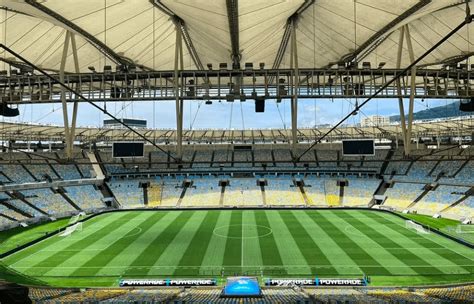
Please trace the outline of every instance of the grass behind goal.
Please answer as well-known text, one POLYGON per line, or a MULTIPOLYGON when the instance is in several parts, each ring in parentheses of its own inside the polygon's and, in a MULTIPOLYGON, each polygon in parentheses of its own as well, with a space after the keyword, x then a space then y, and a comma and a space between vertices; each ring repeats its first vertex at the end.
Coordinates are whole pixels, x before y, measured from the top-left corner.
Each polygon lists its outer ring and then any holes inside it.
POLYGON ((419 214, 410 214, 403 214, 403 216, 428 226, 430 230, 438 230, 445 233, 470 243, 474 245, 474 225, 470 224, 462 224, 457 220, 450 219, 446 218, 433 218, 432 216, 419 214))
POLYGON ((222 277, 234 275, 289 277, 360 277, 365 274, 372 277, 373 285, 436 284, 446 282, 474 282, 474 257, 471 249, 434 233, 422 234, 407 228, 404 220, 388 213, 358 210, 215 210, 203 211, 177 210, 173 211, 138 211, 116 212, 100 215, 84 222, 82 231, 75 231, 68 237, 55 236, 5 258, 2 262, 13 270, 42 281, 57 285, 89 286, 94 285, 115 286, 120 278, 175 277, 222 277))

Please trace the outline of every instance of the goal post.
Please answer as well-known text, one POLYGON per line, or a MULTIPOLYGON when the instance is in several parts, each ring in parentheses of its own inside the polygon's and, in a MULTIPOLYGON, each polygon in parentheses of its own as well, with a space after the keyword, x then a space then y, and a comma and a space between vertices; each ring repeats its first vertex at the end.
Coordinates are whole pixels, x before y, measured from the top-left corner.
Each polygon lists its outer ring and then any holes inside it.
POLYGON ((82 231, 83 227, 83 223, 81 222, 79 222, 67 227, 63 232, 58 235, 61 237, 63 237, 68 236, 77 231, 79 232, 82 231))
POLYGON ((78 222, 85 217, 86 214, 83 212, 82 212, 78 213, 78 214, 71 217, 68 223, 68 225, 70 225, 74 224, 78 222))
POLYGON ((406 220, 405 223, 405 227, 410 230, 415 230, 417 233, 422 234, 426 234, 430 233, 429 230, 430 229, 427 229, 421 225, 414 222, 410 220, 406 220))

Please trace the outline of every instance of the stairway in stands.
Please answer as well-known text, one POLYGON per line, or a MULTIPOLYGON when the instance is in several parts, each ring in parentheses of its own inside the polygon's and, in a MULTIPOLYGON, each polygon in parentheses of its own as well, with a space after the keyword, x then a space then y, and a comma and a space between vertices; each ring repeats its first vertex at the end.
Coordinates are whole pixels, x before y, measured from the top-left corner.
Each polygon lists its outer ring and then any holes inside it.
POLYGON ((163 188, 163 183, 151 182, 149 187, 147 189, 146 187, 148 194, 148 207, 155 207, 160 206, 162 198, 163 188))
MULTIPOLYGON (((384 181, 386 180, 382 179, 379 185, 374 193, 374 196, 384 196, 387 189, 389 188, 390 184, 384 181)), ((372 208, 375 204, 376 202, 374 198, 372 198, 368 205, 369 208, 372 208)), ((383 206, 383 203, 382 204, 383 206)))
POLYGON ((468 199, 474 192, 474 187, 471 188, 471 189, 467 191, 465 195, 456 201, 440 211, 440 213, 444 212, 462 203, 468 199))
POLYGON ((303 200, 306 206, 307 205, 312 205, 312 201, 310 199, 307 195, 305 189, 304 191, 304 187, 301 183, 300 185, 294 185, 298 187, 301 194, 303 198, 303 200))
POLYGON ((13 199, 19 200, 30 207, 31 208, 46 216, 50 216, 49 215, 47 212, 32 204, 27 200, 23 194, 17 191, 14 191, 10 192, 6 191, 5 193, 13 199))
POLYGON ((385 174, 386 169, 388 166, 391 159, 395 152, 395 150, 394 149, 390 149, 387 154, 381 167, 380 173, 381 175, 385 174))
POLYGON ((53 188, 53 192, 59 193, 63 198, 65 200, 74 208, 79 211, 82 211, 82 209, 66 194, 64 188, 60 187, 59 187, 57 191, 54 189, 53 188))
POLYGON ((102 180, 105 178, 105 172, 102 167, 100 163, 100 157, 98 152, 96 153, 88 152, 87 155, 92 165, 92 167, 96 175, 96 178, 102 180))
POLYGON ((6 201, 4 201, 0 203, 9 209, 23 216, 28 218, 32 218, 34 216, 31 214, 27 213, 27 212, 15 207, 15 206, 11 204, 6 201))
POLYGON ((425 185, 424 188, 423 192, 408 206, 407 205, 407 209, 411 208, 417 204, 420 201, 431 191, 432 191, 436 190, 437 186, 436 185, 433 189, 430 185, 425 185))
POLYGON ((267 205, 266 198, 265 186, 263 185, 260 186, 260 187, 262 198, 263 205, 265 206, 267 205))

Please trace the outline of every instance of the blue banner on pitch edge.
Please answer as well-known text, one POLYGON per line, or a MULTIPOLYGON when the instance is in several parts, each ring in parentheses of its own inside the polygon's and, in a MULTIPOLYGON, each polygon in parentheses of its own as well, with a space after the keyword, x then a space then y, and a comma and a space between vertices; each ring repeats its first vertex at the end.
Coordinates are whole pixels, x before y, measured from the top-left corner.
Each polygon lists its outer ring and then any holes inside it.
POLYGON ((260 297, 262 294, 257 278, 253 277, 229 277, 221 295, 223 297, 260 297))
POLYGON ((144 286, 180 286, 184 287, 191 286, 217 286, 217 279, 123 279, 119 281, 119 286, 123 287, 144 286))

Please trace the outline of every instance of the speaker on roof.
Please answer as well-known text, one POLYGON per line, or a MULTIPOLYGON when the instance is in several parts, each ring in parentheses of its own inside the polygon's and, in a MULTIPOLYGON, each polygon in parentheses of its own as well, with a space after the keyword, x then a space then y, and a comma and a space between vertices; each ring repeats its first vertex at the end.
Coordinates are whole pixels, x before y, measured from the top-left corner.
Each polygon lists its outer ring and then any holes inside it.
POLYGON ((465 112, 474 112, 474 97, 472 97, 469 99, 461 100, 460 103, 460 111, 465 112))
POLYGON ((5 103, 0 103, 0 116, 11 117, 19 116, 19 109, 17 108, 11 108, 5 103))
POLYGON ((219 63, 219 68, 222 72, 222 70, 227 70, 227 63, 219 63))
POLYGON ((264 112, 265 110, 265 98, 262 96, 258 96, 260 97, 256 97, 255 102, 255 112, 260 113, 264 112))

